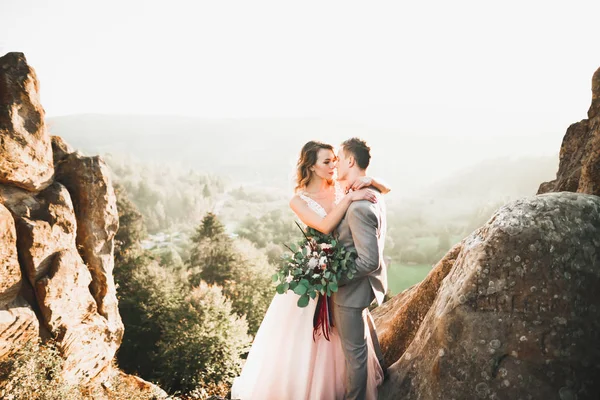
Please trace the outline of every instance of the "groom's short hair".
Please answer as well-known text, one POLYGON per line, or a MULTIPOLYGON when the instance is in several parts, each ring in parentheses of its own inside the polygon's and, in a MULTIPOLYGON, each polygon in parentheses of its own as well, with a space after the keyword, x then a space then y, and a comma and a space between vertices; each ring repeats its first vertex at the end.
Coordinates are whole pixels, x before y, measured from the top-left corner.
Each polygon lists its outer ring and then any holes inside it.
POLYGON ((370 153, 370 147, 366 143, 366 142, 358 138, 354 137, 343 142, 341 146, 347 156, 349 152, 353 156, 359 167, 364 170, 369 166, 371 156, 370 153))

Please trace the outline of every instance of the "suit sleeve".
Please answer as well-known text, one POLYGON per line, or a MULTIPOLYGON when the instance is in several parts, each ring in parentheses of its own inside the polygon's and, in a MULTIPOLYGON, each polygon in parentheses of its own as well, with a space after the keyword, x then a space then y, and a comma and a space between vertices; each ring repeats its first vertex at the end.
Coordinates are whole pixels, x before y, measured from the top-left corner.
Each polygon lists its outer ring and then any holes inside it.
POLYGON ((379 220, 370 203, 360 203, 350 209, 347 215, 348 223, 357 253, 357 257, 355 260, 356 271, 351 281, 345 274, 338 283, 339 287, 345 285, 357 279, 360 279, 377 270, 380 265, 380 258, 381 252, 379 248, 380 242, 378 237, 379 229, 379 220))

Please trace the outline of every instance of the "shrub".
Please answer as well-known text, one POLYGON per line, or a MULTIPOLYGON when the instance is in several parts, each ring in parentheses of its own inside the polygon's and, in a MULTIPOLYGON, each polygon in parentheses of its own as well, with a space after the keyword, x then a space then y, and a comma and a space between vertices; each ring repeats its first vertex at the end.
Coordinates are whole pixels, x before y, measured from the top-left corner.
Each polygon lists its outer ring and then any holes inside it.
POLYGON ((240 356, 250 344, 250 338, 247 334, 247 324, 244 318, 240 318, 232 313, 231 302, 224 297, 220 287, 201 282, 186 298, 184 303, 162 320, 163 335, 157 344, 157 352, 155 359, 159 373, 159 382, 175 391, 189 392, 200 387, 225 387, 232 383, 234 377, 238 375, 241 369, 241 361, 240 356))
POLYGON ((0 398, 8 400, 79 400, 83 398, 77 386, 71 385, 64 380, 62 373, 64 362, 54 344, 50 342, 43 344, 36 342, 29 342, 9 359, 0 363, 0 398))

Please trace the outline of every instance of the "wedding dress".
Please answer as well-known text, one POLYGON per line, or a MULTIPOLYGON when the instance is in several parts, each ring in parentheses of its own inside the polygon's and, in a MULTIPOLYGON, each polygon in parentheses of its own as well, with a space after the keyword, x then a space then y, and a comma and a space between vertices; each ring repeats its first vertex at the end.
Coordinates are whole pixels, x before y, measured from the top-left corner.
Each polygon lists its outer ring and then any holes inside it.
MULTIPOLYGON (((240 376, 235 378, 231 391, 231 398, 245 400, 342 400, 345 392, 345 359, 337 330, 333 326, 329 342, 320 334, 313 339, 313 316, 318 302, 312 298, 306 308, 297 307, 298 296, 292 290, 284 294, 276 294, 271 303, 259 328, 240 376)), ((367 323, 365 321, 365 335, 368 346, 368 368, 367 399, 377 400, 377 388, 383 380, 383 372, 374 350, 367 323)), ((312 210, 324 217, 326 212, 321 205, 304 194, 299 194, 312 210)), ((336 205, 341 199, 344 193, 336 183, 336 205)))

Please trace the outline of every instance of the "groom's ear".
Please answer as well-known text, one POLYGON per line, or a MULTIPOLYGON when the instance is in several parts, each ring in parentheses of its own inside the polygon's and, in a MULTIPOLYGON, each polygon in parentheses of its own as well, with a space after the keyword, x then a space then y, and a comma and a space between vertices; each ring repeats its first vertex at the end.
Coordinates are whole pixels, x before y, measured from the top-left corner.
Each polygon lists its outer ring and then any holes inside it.
POLYGON ((349 167, 353 167, 355 164, 355 160, 354 156, 349 156, 348 159, 348 165, 349 167))

